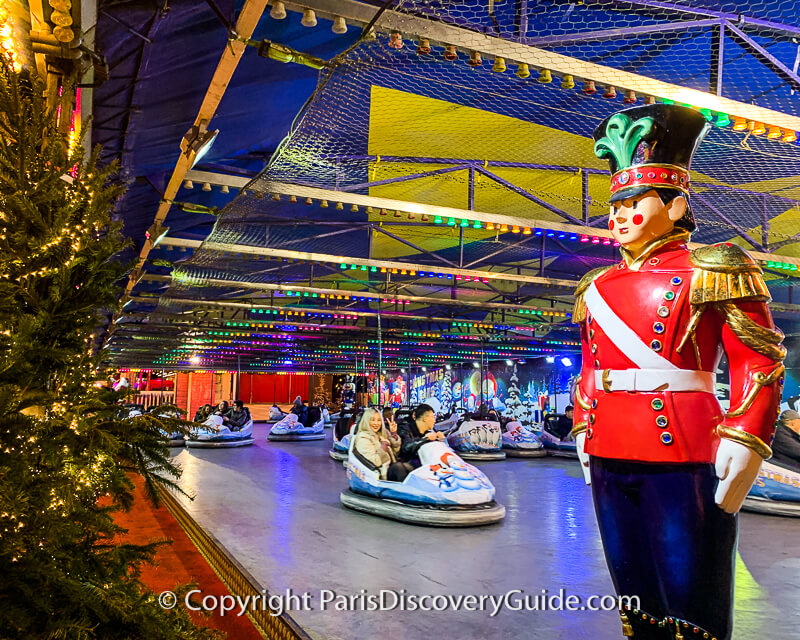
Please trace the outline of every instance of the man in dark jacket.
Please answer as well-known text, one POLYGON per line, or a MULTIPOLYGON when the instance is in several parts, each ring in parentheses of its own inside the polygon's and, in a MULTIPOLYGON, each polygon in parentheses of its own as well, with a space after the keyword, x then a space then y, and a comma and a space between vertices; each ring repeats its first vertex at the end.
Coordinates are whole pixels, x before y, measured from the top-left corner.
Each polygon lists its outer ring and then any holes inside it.
POLYGON ((243 402, 244 401, 236 399, 232 408, 227 414, 228 420, 228 425, 231 431, 239 431, 252 419, 248 408, 244 407, 243 402))
POLYGON ((771 461, 783 467, 800 470, 800 413, 794 410, 786 410, 781 414, 772 444, 773 457, 771 461))
POLYGON ((401 448, 397 458, 405 462, 409 462, 415 467, 420 466, 418 455, 419 448, 424 444, 432 441, 444 439, 444 433, 432 431, 435 423, 435 412, 428 404, 420 404, 413 412, 410 420, 397 430, 402 440, 401 448))

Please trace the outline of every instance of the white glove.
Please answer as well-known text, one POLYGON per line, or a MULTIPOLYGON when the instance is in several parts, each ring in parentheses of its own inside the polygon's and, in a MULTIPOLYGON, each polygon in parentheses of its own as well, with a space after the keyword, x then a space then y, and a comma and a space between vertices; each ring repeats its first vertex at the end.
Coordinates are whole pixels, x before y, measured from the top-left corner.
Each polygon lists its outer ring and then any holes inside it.
POLYGON ((715 494, 715 500, 718 506, 728 513, 733 514, 737 513, 740 509, 760 470, 762 459, 756 452, 742 444, 728 439, 722 439, 717 452, 715 466, 716 474, 720 481, 715 494))
POLYGON ((590 468, 589 466, 590 456, 584 452, 584 446, 586 435, 585 431, 576 436, 576 445, 579 461, 581 465, 585 481, 587 485, 591 485, 590 468))

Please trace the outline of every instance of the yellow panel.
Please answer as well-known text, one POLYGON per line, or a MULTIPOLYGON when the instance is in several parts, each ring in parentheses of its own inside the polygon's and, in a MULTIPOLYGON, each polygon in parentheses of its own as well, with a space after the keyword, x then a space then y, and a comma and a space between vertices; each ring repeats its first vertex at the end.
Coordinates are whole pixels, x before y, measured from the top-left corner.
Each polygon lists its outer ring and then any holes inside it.
MULTIPOLYGON (((514 162, 607 169, 607 163, 594 156, 592 139, 512 117, 392 89, 373 85, 371 95, 369 155, 428 157, 514 162)), ((582 215, 580 174, 560 171, 489 167, 489 171, 577 218, 582 215)), ((370 195, 467 209, 468 171, 461 171, 370 188, 370 195)), ((563 217, 508 189, 487 177, 477 174, 475 184, 475 210, 563 222, 563 217)), ((448 167, 442 164, 428 164, 375 162, 370 167, 369 180, 374 181, 448 167)), ((607 213, 609 181, 606 175, 589 175, 590 217, 607 213)), ((702 182, 720 182, 696 172, 692 179, 702 182)))

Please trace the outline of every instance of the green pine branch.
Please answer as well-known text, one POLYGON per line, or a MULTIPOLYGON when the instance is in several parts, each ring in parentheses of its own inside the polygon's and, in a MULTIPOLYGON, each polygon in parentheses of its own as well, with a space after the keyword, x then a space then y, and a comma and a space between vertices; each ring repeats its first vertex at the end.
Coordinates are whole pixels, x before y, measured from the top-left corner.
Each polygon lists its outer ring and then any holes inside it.
MULTIPOLYGON (((0 422, 0 640, 80 639, 209 640, 221 634, 194 624, 183 606, 165 611, 139 577, 166 541, 137 545, 121 541, 126 532, 114 519, 116 513, 133 507, 133 474, 143 476, 147 494, 156 501, 159 487, 179 491, 180 468, 171 460, 163 433, 189 430, 173 408, 163 407, 158 414, 132 417, 118 404, 122 394, 94 387, 99 361, 92 351, 94 333, 105 312, 116 310, 120 293, 117 283, 128 268, 116 257, 127 244, 110 215, 123 190, 113 181, 115 166, 98 167, 98 151, 85 155, 80 147, 72 148, 59 132, 55 113, 46 108, 43 83, 27 71, 17 75, 0 56, 0 298, 0 422)), ((189 587, 175 589, 180 599, 189 587)))

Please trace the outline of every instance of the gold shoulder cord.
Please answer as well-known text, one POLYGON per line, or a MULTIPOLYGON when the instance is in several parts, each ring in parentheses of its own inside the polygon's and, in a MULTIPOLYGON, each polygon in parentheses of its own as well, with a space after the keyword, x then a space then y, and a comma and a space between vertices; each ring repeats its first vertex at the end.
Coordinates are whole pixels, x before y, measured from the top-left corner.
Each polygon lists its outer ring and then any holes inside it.
POLYGON ((750 318, 733 303, 718 303, 717 307, 725 314, 727 324, 741 342, 760 354, 765 356, 776 362, 782 361, 786 355, 786 348, 781 343, 785 335, 778 329, 772 329, 761 325, 750 318))

